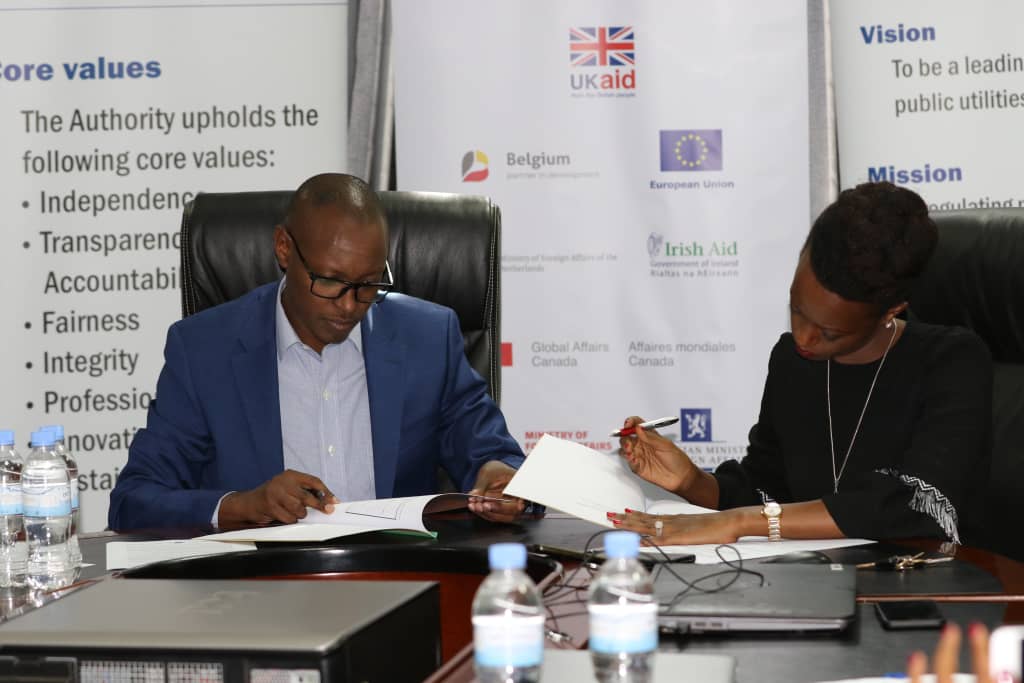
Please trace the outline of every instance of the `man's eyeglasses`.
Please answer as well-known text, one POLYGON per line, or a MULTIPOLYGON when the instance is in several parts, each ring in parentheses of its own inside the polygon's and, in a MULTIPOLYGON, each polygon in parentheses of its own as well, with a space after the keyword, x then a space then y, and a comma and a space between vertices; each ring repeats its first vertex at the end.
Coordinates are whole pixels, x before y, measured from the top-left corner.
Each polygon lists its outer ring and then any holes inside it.
POLYGON ((382 301, 393 287, 394 282, 388 261, 385 261, 385 269, 382 274, 383 282, 355 282, 322 276, 311 270, 302 253, 296 240, 289 230, 285 230, 295 248, 300 260, 308 274, 310 279, 310 292, 315 296, 327 299, 338 299, 344 296, 348 291, 352 290, 357 302, 367 304, 378 303, 382 301))

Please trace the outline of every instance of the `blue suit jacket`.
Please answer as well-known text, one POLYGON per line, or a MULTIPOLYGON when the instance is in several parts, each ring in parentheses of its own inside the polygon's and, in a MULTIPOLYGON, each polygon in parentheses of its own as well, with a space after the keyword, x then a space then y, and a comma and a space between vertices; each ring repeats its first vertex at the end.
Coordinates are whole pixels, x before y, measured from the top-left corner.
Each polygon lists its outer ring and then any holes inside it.
MULTIPOLYGON (((127 462, 111 494, 108 521, 112 529, 135 529, 167 526, 190 527, 208 526, 219 499, 228 491, 253 489, 284 470, 278 387, 275 324, 277 282, 257 288, 241 298, 207 310, 173 324, 168 331, 164 366, 158 381, 156 398, 149 408, 147 427, 136 433, 127 462)), ((444 467, 458 487, 469 491, 481 464, 497 458, 516 468, 522 463, 522 451, 509 434, 502 414, 487 394, 485 381, 467 364, 458 320, 452 310, 410 297, 392 294, 383 303, 372 305, 361 325, 371 419, 376 497, 408 496, 435 493, 438 464, 444 467)))

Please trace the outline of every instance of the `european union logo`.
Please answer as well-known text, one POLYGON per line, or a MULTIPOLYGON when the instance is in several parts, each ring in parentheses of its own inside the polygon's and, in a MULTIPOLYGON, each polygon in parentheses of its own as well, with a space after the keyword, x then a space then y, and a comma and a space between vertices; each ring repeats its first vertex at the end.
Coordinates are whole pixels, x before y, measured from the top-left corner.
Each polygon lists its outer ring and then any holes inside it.
POLYGON ((722 138, 722 129, 712 130, 660 130, 660 171, 717 171, 723 169, 722 138))
POLYGON ((681 442, 708 442, 712 441, 712 433, 711 408, 688 409, 684 408, 681 411, 682 424, 681 437, 681 442))

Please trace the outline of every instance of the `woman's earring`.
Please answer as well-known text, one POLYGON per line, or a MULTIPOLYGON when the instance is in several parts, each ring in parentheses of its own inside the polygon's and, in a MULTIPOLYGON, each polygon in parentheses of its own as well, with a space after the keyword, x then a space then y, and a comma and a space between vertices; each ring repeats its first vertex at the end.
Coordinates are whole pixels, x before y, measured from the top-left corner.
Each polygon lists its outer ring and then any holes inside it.
POLYGON ((892 329, 892 328, 894 324, 894 319, 890 319, 886 325, 885 324, 886 329, 892 329))

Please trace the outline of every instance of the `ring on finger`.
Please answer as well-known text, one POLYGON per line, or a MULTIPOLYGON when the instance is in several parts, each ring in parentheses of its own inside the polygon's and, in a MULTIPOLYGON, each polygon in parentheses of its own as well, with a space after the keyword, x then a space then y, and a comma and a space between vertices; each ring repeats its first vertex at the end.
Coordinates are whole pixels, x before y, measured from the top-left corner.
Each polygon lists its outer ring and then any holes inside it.
POLYGON ((662 536, 664 524, 662 520, 659 519, 654 522, 655 536, 660 538, 662 536))

